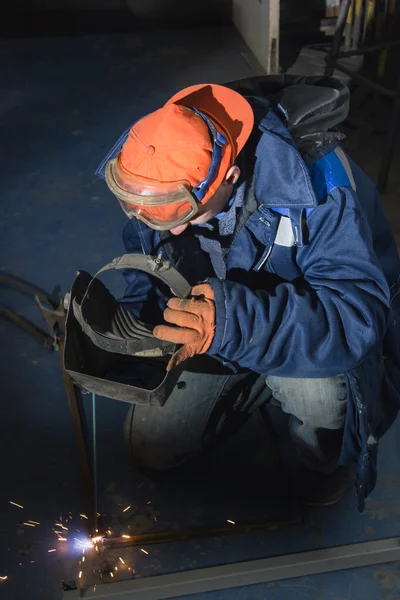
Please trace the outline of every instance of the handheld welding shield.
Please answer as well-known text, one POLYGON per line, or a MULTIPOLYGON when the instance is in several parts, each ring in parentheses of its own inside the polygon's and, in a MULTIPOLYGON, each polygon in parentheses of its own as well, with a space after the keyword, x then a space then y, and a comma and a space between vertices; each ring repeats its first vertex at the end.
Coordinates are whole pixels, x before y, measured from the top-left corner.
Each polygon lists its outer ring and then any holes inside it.
POLYGON ((98 271, 94 277, 84 271, 79 271, 71 289, 66 322, 66 333, 64 355, 64 367, 76 384, 87 391, 118 400, 130 403, 163 406, 179 378, 181 371, 178 367, 167 373, 166 368, 170 356, 175 350, 175 345, 155 338, 152 325, 143 323, 121 305, 98 278, 101 273, 115 269, 136 269, 147 272, 168 285, 174 295, 181 298, 187 298, 190 294, 191 286, 168 262, 152 256, 129 254, 115 259, 98 271))

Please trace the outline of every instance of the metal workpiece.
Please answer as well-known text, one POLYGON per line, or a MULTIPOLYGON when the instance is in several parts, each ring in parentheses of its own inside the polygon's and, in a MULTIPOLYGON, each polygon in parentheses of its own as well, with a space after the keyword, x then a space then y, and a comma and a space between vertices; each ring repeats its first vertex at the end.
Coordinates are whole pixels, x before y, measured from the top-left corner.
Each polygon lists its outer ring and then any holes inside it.
POLYGON ((189 595, 239 587, 325 573, 396 561, 400 560, 400 538, 396 537, 374 541, 279 556, 188 571, 135 579, 100 585, 89 588, 64 592, 64 600, 92 599, 111 598, 115 600, 165 600, 189 595))

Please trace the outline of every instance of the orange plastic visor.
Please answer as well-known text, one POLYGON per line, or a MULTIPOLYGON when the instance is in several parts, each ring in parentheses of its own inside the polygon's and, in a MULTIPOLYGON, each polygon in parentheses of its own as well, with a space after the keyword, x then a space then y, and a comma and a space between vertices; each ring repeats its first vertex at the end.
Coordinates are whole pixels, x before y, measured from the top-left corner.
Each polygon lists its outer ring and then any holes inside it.
POLYGON ((122 172, 118 165, 118 159, 109 160, 106 167, 105 174, 106 184, 119 201, 126 215, 130 218, 135 217, 141 220, 155 230, 169 230, 185 223, 192 219, 199 211, 198 202, 190 190, 189 184, 185 181, 163 183, 140 180, 122 172))

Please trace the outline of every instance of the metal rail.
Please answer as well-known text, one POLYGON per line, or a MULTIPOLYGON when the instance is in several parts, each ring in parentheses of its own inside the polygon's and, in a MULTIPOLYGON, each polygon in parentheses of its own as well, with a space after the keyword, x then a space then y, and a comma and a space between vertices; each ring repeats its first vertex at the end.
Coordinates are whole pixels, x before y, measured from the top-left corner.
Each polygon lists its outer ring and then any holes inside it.
POLYGON ((88 600, 97 600, 110 597, 114 600, 163 600, 196 594, 238 587, 319 574, 385 563, 400 560, 400 537, 317 550, 213 567, 142 578, 101 585, 85 589, 66 591, 63 600, 77 600, 81 598, 88 600))

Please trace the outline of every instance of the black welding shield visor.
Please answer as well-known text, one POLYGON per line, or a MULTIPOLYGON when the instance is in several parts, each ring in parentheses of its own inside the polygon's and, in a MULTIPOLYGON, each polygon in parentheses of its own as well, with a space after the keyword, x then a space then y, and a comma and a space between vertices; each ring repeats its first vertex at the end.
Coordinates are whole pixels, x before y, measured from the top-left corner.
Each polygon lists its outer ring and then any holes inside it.
POLYGON ((191 288, 187 281, 166 261, 151 256, 128 254, 115 259, 104 267, 93 277, 85 271, 79 271, 71 289, 66 322, 66 334, 64 356, 64 367, 77 385, 87 391, 118 400, 133 403, 162 406, 175 386, 181 372, 178 367, 167 374, 166 367, 170 356, 175 350, 175 345, 158 339, 153 334, 153 326, 142 322, 129 312, 117 301, 98 277, 102 272, 114 269, 138 269, 153 275, 169 286, 175 296, 185 298, 190 295, 191 288))

